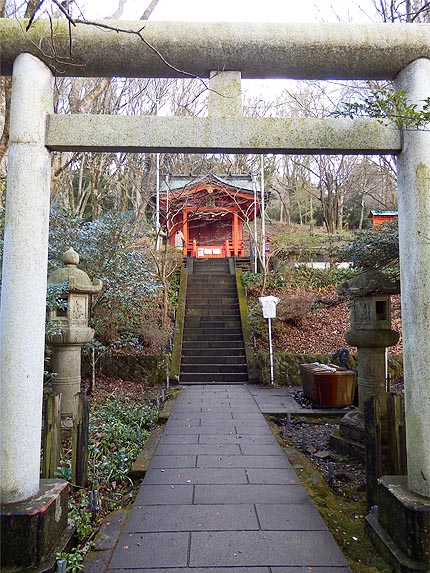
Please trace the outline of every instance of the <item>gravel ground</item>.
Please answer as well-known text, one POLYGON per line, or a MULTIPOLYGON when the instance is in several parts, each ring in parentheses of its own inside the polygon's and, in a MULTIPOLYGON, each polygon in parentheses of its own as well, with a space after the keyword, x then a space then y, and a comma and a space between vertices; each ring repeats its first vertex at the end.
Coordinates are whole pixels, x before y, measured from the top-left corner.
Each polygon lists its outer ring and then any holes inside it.
MULTIPOLYGON (((354 501, 358 500, 365 490, 365 474, 364 465, 351 457, 339 454, 330 448, 329 439, 330 435, 337 429, 338 425, 332 422, 320 422, 308 421, 298 417, 289 419, 283 417, 277 419, 281 437, 290 445, 301 451, 308 457, 330 485, 333 491, 354 501)), ((315 480, 319 479, 315 475, 315 480)))

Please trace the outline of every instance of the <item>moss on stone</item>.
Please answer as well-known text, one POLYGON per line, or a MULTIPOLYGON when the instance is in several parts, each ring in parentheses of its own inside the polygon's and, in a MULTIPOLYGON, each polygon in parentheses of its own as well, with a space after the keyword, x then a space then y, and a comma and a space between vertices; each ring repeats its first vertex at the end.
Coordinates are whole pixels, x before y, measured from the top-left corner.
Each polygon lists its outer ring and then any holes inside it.
POLYGON ((239 307, 244 343, 246 359, 248 368, 248 378, 250 383, 257 383, 259 380, 259 374, 256 361, 252 339, 252 330, 249 321, 249 314, 246 295, 242 280, 242 270, 238 269, 236 272, 236 282, 239 307))
POLYGON ((182 352, 182 344, 185 313, 185 309, 187 286, 187 272, 184 267, 181 271, 180 285, 179 289, 175 328, 174 333, 174 339, 171 359, 170 364, 170 376, 173 382, 179 378, 182 352))

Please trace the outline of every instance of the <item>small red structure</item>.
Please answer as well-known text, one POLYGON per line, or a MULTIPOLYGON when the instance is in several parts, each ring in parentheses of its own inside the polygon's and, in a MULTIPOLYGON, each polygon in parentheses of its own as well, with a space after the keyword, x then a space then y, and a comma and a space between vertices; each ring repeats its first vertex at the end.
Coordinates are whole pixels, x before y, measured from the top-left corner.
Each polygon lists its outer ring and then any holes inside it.
POLYGON ((372 220, 372 226, 376 227, 384 223, 392 221, 393 219, 397 219, 398 215, 398 211, 377 211, 371 210, 368 217, 372 220))
POLYGON ((163 225, 167 231, 168 241, 172 245, 182 249, 185 256, 204 258, 219 258, 245 255, 243 240, 243 225, 254 220, 255 214, 259 215, 260 211, 258 200, 254 210, 254 196, 259 197, 260 188, 258 182, 249 175, 222 176, 212 175, 206 177, 186 176, 169 176, 160 188, 160 217, 163 225))

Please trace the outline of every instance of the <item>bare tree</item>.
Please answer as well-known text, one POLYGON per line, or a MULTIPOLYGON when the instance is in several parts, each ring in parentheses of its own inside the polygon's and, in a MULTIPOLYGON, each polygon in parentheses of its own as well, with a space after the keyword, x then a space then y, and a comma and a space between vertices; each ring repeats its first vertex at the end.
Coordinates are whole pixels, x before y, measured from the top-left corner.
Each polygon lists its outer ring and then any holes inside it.
POLYGON ((391 22, 424 23, 430 21, 430 2, 425 0, 372 0, 377 14, 383 22, 391 22))

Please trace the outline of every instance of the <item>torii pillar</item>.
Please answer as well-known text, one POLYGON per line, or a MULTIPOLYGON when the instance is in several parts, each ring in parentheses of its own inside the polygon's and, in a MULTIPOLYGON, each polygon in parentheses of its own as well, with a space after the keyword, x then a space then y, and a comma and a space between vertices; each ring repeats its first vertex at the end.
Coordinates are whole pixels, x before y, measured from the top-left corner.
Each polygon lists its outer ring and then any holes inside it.
MULTIPOLYGON (((386 549, 394 544, 397 548, 396 565, 403 571, 430 571, 430 130, 412 129, 403 129, 403 149, 398 158, 398 197, 402 322, 407 460, 407 476, 384 476, 379 480, 378 493, 378 511, 367 517, 367 531, 380 548, 382 541, 386 549)), ((430 96, 430 59, 421 58, 411 63, 400 72, 395 81, 395 89, 407 91, 409 103, 422 107, 423 101, 430 96)))
POLYGON ((50 155, 45 146, 46 117, 53 109, 53 74, 43 63, 29 54, 21 54, 16 59, 13 66, 11 121, 1 295, 0 318, 0 460, 1 532, 1 569, 22 569, 39 565, 55 558, 58 541, 67 528, 67 483, 62 480, 40 480, 41 433, 44 359, 50 185, 50 155))

